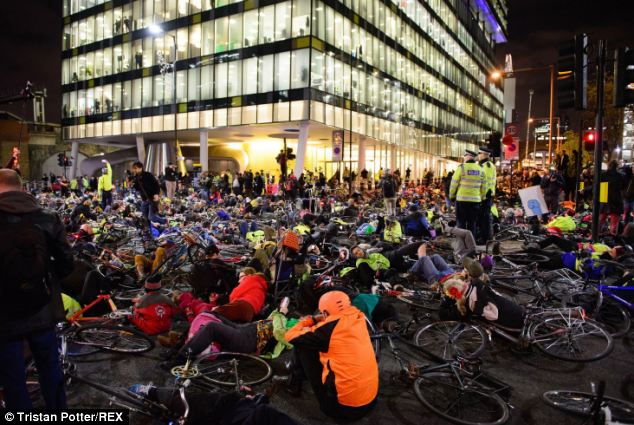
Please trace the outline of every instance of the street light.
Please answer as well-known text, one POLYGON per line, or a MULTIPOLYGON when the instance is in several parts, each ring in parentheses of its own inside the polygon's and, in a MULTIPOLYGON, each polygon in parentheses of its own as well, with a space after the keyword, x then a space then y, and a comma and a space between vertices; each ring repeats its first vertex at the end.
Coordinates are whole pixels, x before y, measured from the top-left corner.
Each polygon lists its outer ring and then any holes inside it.
MULTIPOLYGON (((171 69, 173 78, 173 94, 174 128, 174 141, 171 147, 168 143, 168 161, 172 162, 175 161, 176 153, 176 146, 178 138, 177 119, 177 102, 176 98, 177 86, 176 70, 177 54, 177 43, 176 36, 165 32, 161 25, 153 24, 148 27, 148 30, 151 34, 156 36, 166 34, 172 38, 173 42, 174 53, 173 62, 169 63, 166 58, 164 53, 160 50, 157 54, 158 58, 158 64, 165 83, 165 79, 167 74, 171 69)), ((184 165, 180 160, 181 164, 179 164, 180 171, 184 173, 184 165)))
POLYGON ((533 72, 546 70, 550 70, 550 79, 549 124, 549 147, 548 162, 550 165, 552 154, 552 138, 553 110, 554 88, 555 74, 554 65, 539 67, 520 68, 509 72, 504 72, 496 69, 491 72, 489 76, 491 80, 498 80, 503 77, 506 78, 511 77, 515 74, 525 72, 533 72))

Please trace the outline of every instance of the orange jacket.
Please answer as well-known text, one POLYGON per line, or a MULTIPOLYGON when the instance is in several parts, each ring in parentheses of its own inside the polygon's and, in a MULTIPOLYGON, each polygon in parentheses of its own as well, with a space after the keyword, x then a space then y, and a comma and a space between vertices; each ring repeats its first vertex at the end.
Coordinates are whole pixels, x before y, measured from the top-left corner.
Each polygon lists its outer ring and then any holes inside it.
POLYGON ((336 393, 339 403, 346 406, 355 407, 365 406, 370 403, 376 398, 378 391, 378 367, 368 331, 364 314, 355 307, 351 306, 339 314, 329 316, 322 322, 315 324, 310 316, 300 321, 285 333, 285 339, 297 348, 320 351, 320 361, 323 367, 322 376, 322 383, 327 386, 331 386, 336 393))

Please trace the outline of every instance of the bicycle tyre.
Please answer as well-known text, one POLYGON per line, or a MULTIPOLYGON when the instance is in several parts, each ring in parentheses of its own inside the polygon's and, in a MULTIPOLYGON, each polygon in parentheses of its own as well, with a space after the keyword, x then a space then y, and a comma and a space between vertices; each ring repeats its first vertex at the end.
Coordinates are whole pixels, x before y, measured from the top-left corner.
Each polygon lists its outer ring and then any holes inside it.
POLYGON ((401 294, 396 297, 398 300, 409 305, 413 307, 418 308, 435 311, 438 311, 440 306, 440 297, 437 293, 430 291, 416 291, 412 294, 401 294))
POLYGON ((593 315, 593 319, 601 323, 609 331, 613 338, 619 338, 625 336, 629 331, 631 327, 631 317, 629 311, 617 301, 610 298, 604 298, 598 312, 593 315))
POLYGON ((558 300, 565 299, 569 294, 575 293, 584 292, 585 283, 564 278, 557 278, 547 282, 546 286, 550 295, 551 296, 558 300))
POLYGON ((154 348, 154 341, 141 332, 133 328, 116 325, 95 324, 83 327, 76 332, 76 343, 80 341, 86 344, 98 347, 110 351, 122 353, 131 353, 138 354, 150 351, 154 348))
POLYGON ((523 253, 512 253, 504 254, 504 258, 515 264, 520 265, 525 265, 535 263, 541 264, 550 261, 548 257, 544 255, 532 253, 523 253))
MULTIPOLYGON (((547 404, 557 409, 573 414, 581 416, 590 416, 597 395, 587 392, 560 390, 551 390, 543 393, 542 400, 547 404)), ((634 404, 627 401, 605 396, 603 396, 603 402, 608 404, 614 420, 621 421, 627 420, 631 421, 634 416, 634 404)))
POLYGON ((508 406, 499 395, 478 390, 478 384, 465 377, 458 378, 455 374, 447 372, 429 372, 424 374, 415 381, 414 386, 415 393, 420 402, 434 413, 443 418, 460 425, 500 425, 506 423, 510 416, 508 406), (439 397, 434 400, 433 396, 439 397), (482 412, 478 411, 481 407, 482 412))
POLYGON ((486 333, 479 327, 468 323, 453 321, 438 321, 422 327, 414 334, 414 344, 430 352, 436 356, 446 361, 454 360, 457 356, 469 359, 473 359, 478 357, 483 353, 486 348, 486 333))
POLYGON ((233 377, 234 370, 230 362, 235 359, 238 360, 238 375, 242 378, 246 377, 246 379, 240 379, 240 385, 250 386, 259 384, 269 379, 272 374, 272 369, 266 361, 258 357, 249 354, 229 352, 221 352, 212 356, 203 358, 196 361, 194 365, 197 368, 201 378, 217 385, 226 386, 236 386, 237 382, 229 377, 233 377))
POLYGON ((552 316, 532 325, 529 330, 529 338, 538 349, 548 356, 561 360, 581 363, 599 360, 610 354, 614 347, 614 340, 605 329, 593 320, 573 317, 552 316), (600 350, 589 351, 585 356, 585 350, 579 346, 579 342, 583 340, 590 341, 585 347, 600 346, 600 350), (593 335, 597 336, 591 339, 593 335))

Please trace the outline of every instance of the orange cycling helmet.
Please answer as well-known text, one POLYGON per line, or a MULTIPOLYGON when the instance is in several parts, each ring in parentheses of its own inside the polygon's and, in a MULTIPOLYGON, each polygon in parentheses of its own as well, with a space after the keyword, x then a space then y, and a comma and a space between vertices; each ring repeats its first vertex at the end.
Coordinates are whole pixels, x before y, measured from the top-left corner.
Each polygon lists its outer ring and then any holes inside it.
POLYGON ((336 291, 330 291, 321 296, 319 302, 318 309, 323 313, 330 315, 336 314, 341 312, 352 305, 349 296, 344 292, 334 290, 336 291))

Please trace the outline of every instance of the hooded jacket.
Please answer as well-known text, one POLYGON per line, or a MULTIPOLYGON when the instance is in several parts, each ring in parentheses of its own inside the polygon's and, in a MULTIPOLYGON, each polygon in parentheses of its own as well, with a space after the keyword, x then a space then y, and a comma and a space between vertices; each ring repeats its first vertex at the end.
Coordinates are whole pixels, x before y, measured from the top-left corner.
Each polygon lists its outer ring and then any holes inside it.
POLYGON ((267 283, 261 274, 254 274, 245 276, 231 293, 229 299, 232 302, 240 300, 249 303, 252 307, 256 315, 260 312, 264 304, 267 290, 267 283))
MULTIPOLYGON (((0 213, 12 215, 23 216, 29 215, 32 222, 40 226, 47 235, 49 252, 52 258, 50 265, 53 278, 51 282, 51 301, 38 312, 28 318, 0 320, 0 339, 18 337, 32 332, 46 329, 52 327, 58 322, 64 320, 64 309, 62 301, 59 279, 71 273, 73 269, 73 258, 64 227, 56 213, 41 208, 34 197, 27 193, 19 191, 12 191, 0 193, 0 213)), ((10 243, 10 241, 0 241, 0 243, 10 243)))
POLYGON ((285 333, 286 340, 294 346, 301 349, 319 352, 319 360, 322 366, 322 382, 327 388, 330 394, 336 395, 338 402, 345 406, 358 407, 368 405, 376 398, 378 391, 378 366, 366 323, 364 314, 355 307, 351 306, 338 313, 329 316, 323 321, 315 324, 310 316, 300 321, 292 328, 285 333))

